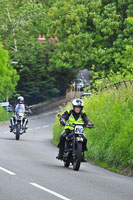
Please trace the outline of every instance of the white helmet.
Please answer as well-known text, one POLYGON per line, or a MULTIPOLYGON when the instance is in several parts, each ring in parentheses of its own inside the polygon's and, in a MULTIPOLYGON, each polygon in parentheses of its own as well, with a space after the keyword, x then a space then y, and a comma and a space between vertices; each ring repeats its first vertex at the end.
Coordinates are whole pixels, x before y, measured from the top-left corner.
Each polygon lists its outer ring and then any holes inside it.
POLYGON ((17 99, 18 103, 23 103, 24 102, 24 98, 21 96, 20 95, 17 99))
POLYGON ((81 111, 83 108, 84 104, 82 100, 80 99, 74 99, 72 102, 72 106, 74 111, 75 107, 81 107, 81 111))

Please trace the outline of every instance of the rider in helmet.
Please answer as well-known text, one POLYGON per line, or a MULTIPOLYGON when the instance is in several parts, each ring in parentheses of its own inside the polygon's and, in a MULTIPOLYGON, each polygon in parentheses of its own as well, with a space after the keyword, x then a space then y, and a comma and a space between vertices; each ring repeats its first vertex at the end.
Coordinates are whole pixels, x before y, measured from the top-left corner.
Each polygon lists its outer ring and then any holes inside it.
MULTIPOLYGON (((61 119, 60 120, 60 124, 64 126, 65 126, 63 133, 61 134, 59 143, 57 147, 59 148, 59 153, 57 157, 57 159, 62 159, 63 157, 64 148, 66 136, 68 135, 73 128, 74 127, 68 126, 67 125, 66 127, 65 122, 68 121, 70 122, 68 123, 72 125, 74 122, 84 123, 87 126, 91 128, 94 127, 94 126, 90 120, 88 118, 86 114, 83 110, 84 104, 82 100, 80 99, 74 99, 72 102, 72 109, 69 111, 65 111, 63 114, 61 119)), ((87 150, 87 139, 84 133, 83 151, 83 152, 87 150)))
POLYGON ((15 112, 17 112, 18 109, 19 111, 20 107, 21 109, 24 114, 25 110, 24 99, 22 96, 19 96, 17 99, 18 104, 17 104, 15 108, 15 112), (21 106, 20 105, 21 103, 21 106))
MULTIPOLYGON (((19 112, 21 110, 22 113, 31 112, 31 111, 28 107, 28 106, 24 104, 24 97, 20 96, 17 98, 17 100, 18 104, 16 105, 13 111, 14 111, 14 115, 11 117, 9 126, 10 128, 10 132, 12 132, 14 128, 15 120, 15 113, 19 112)), ((28 128, 27 123, 28 125, 28 120, 25 116, 23 120, 23 125, 25 126, 24 129, 26 130, 28 128)))
POLYGON ((19 105, 20 104, 24 103, 24 98, 21 96, 20 95, 17 99, 19 105))

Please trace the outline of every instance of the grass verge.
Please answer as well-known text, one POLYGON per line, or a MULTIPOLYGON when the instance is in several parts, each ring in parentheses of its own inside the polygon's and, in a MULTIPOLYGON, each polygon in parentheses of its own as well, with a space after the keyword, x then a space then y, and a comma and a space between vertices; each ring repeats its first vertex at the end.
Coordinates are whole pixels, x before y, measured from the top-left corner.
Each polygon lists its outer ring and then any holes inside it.
MULTIPOLYGON (((85 133, 87 137, 87 141, 88 152, 86 152, 86 158, 91 161, 103 167, 119 173, 128 175, 133 177, 133 89, 131 85, 127 88, 121 86, 118 91, 114 90, 104 91, 100 93, 91 95, 91 98, 85 97, 83 100, 85 105, 84 110, 91 121, 94 123, 95 127, 94 129, 85 129, 85 133)), ((57 145, 61 133, 64 128, 59 125, 59 121, 57 118, 53 126, 53 143, 57 145)), ((71 109, 71 104, 70 102, 64 110, 71 109)))

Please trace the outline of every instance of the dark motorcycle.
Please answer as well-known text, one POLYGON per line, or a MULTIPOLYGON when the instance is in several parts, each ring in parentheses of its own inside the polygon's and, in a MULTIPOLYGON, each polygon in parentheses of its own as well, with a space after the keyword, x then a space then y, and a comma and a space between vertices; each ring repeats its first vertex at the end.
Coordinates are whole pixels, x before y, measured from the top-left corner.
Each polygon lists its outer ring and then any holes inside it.
MULTIPOLYGON (((71 163, 73 166, 73 170, 78 171, 80 167, 81 163, 83 160, 84 155, 83 150, 83 144, 84 138, 83 140, 84 130, 85 124, 83 123, 73 123, 74 130, 72 131, 66 136, 65 145, 63 157, 64 165, 65 167, 69 167, 71 163)), ((71 126, 72 125, 66 124, 67 125, 71 126)), ((61 118, 59 114, 58 117, 60 117, 61 118)))

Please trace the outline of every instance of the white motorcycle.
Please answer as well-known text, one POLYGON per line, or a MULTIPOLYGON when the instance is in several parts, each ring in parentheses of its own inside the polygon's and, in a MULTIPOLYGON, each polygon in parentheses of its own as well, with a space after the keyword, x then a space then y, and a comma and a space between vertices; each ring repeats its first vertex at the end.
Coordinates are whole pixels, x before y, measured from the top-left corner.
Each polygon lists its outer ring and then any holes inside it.
POLYGON ((25 114, 21 112, 17 113, 16 113, 14 117, 15 122, 13 132, 16 136, 16 140, 19 140, 21 134, 22 135, 25 131, 26 133, 26 123, 27 119, 25 119, 25 114))
POLYGON ((20 104, 20 108, 18 110, 14 110, 14 114, 10 121, 10 125, 9 128, 10 126, 10 131, 14 133, 16 137, 16 140, 19 140, 20 139, 20 135, 21 135, 26 132, 28 120, 26 117, 26 112, 30 112, 31 114, 31 109, 30 111, 31 106, 28 107, 28 111, 22 112, 21 106, 20 104))

